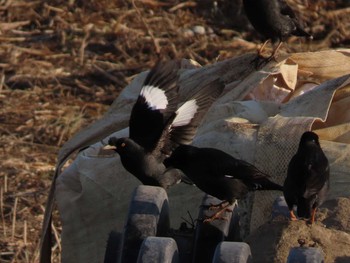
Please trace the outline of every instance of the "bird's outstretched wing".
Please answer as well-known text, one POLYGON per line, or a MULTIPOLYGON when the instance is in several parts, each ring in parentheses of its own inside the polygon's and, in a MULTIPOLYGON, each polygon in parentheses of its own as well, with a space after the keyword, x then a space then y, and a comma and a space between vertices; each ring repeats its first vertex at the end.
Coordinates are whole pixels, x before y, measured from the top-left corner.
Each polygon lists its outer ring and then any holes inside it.
POLYGON ((249 190, 278 190, 282 191, 283 187, 269 180, 269 175, 268 175, 260 170, 255 166, 243 160, 237 159, 231 156, 224 157, 224 155, 220 157, 220 160, 217 160, 217 163, 220 164, 216 169, 221 171, 216 173, 228 179, 236 179, 240 180, 247 186, 249 190))
POLYGON ((181 62, 176 60, 158 63, 149 73, 146 78, 137 100, 133 107, 130 118, 129 125, 129 137, 141 146, 147 151, 152 151, 156 146, 159 139, 162 134, 164 126, 169 118, 174 114, 178 103, 178 72, 181 66, 181 62))
POLYGON ((191 143, 204 116, 217 97, 218 99, 224 88, 223 82, 218 79, 216 79, 203 87, 202 89, 191 96, 186 102, 181 105, 169 121, 162 134, 157 146, 154 151, 156 155, 158 152, 158 157, 162 159, 171 154, 174 148, 182 144, 189 144, 191 143))

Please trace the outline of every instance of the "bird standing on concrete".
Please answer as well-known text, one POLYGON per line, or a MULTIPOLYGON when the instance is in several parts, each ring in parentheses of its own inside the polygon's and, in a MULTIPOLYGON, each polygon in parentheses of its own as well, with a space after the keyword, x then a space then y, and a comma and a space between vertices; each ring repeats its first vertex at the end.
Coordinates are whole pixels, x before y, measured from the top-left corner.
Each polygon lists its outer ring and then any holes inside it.
POLYGON ((262 56, 263 49, 270 39, 274 42, 278 40, 279 42, 277 46, 273 51, 269 59, 273 58, 284 41, 291 35, 305 37, 312 39, 311 35, 305 31, 298 21, 294 12, 285 0, 243 0, 244 9, 249 20, 255 29, 267 39, 258 52, 259 56, 262 56))
POLYGON ((298 220, 293 211, 293 206, 297 205, 297 217, 308 218, 311 224, 315 221, 315 216, 317 208, 323 203, 329 190, 330 184, 329 180, 330 170, 328 160, 321 148, 317 134, 309 131, 303 134, 300 140, 299 147, 296 154, 292 158, 289 164, 288 169, 287 176, 284 183, 284 196, 290 212, 290 216, 291 220, 298 220))
POLYGON ((249 191, 262 190, 277 190, 282 191, 282 186, 272 182, 267 178, 268 176, 251 164, 245 161, 237 159, 226 153, 220 150, 212 148, 200 148, 188 145, 181 145, 173 151, 171 156, 164 161, 166 166, 177 168, 184 172, 193 182, 197 187, 206 193, 224 201, 219 204, 211 206, 211 209, 215 208, 219 208, 218 212, 211 217, 205 220, 206 223, 222 217, 219 216, 231 205, 238 199, 243 198, 249 191))
POLYGON ((178 72, 180 68, 180 61, 170 61, 157 64, 149 73, 144 83, 137 100, 133 107, 129 122, 129 138, 110 138, 108 143, 110 147, 105 148, 113 149, 119 153, 124 168, 139 179, 143 184, 147 185, 160 186, 166 189, 183 179, 183 175, 178 169, 166 169, 163 163, 164 159, 171 154, 172 150, 179 144, 190 144, 202 119, 214 100, 220 95, 224 87, 223 83, 218 79, 205 86, 179 107, 178 106, 178 72))

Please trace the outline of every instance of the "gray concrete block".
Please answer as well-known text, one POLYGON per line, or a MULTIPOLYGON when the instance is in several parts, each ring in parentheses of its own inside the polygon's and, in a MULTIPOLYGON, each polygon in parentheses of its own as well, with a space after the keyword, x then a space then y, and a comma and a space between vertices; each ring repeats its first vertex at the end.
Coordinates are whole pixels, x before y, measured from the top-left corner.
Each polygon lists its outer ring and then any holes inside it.
MULTIPOLYGON (((228 219, 226 220, 215 220, 209 223, 205 223, 200 220, 197 222, 195 236, 193 258, 193 262, 201 262, 199 263, 211 262, 217 245, 228 238, 230 231, 232 231, 231 226, 232 212, 226 212, 222 215, 228 219)), ((210 211, 207 207, 211 204, 217 204, 222 201, 218 199, 209 195, 205 195, 202 201, 202 206, 200 210, 198 218, 200 219, 204 219, 212 215, 216 211, 210 211)), ((234 206, 228 207, 235 212, 234 206)))
POLYGON ((272 209, 271 216, 273 220, 275 218, 281 216, 288 218, 289 218, 289 210, 285 200, 284 196, 280 196, 276 198, 273 204, 272 209))
POLYGON ((287 263, 323 263, 324 261, 324 256, 322 252, 319 248, 309 247, 296 247, 291 249, 287 259, 287 263))
POLYGON ((170 238, 162 237, 147 237, 143 242, 138 255, 137 263, 179 263, 179 255, 177 245, 174 239, 170 238))
POLYGON ((214 255, 212 263, 248 263, 252 262, 252 256, 250 248, 248 244, 243 242, 222 242, 217 245, 214 255))
POLYGON ((164 188, 158 187, 140 185, 135 190, 130 204, 128 216, 123 235, 123 244, 122 261, 123 263, 136 262, 140 247, 144 239, 150 236, 161 236, 166 234, 169 230, 170 226, 168 198, 164 188))

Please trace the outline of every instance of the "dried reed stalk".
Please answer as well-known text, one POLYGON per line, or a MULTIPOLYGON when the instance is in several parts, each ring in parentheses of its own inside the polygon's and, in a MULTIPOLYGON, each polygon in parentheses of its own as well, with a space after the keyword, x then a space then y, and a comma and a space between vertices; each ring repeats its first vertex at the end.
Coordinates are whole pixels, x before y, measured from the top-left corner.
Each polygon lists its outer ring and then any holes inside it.
POLYGON ((154 36, 154 35, 152 31, 148 25, 148 24, 142 15, 140 10, 138 8, 135 3, 135 0, 132 0, 133 7, 134 7, 141 20, 141 21, 146 29, 152 40, 155 48, 155 52, 159 57, 160 53, 160 47, 158 42, 154 36))
POLYGON ((18 197, 16 197, 15 200, 13 210, 12 228, 12 242, 15 242, 15 237, 16 221, 17 208, 18 202, 18 197))
POLYGON ((0 202, 1 216, 3 228, 3 233, 5 240, 7 237, 7 230, 5 222, 4 210, 4 206, 3 193, 4 192, 3 187, 0 187, 0 202))
POLYGON ((54 234, 56 242, 58 246, 59 252, 60 252, 62 251, 61 242, 58 231, 57 230, 53 223, 52 224, 51 223, 54 234))
POLYGON ((27 220, 24 220, 23 235, 23 241, 25 246, 27 246, 27 220))

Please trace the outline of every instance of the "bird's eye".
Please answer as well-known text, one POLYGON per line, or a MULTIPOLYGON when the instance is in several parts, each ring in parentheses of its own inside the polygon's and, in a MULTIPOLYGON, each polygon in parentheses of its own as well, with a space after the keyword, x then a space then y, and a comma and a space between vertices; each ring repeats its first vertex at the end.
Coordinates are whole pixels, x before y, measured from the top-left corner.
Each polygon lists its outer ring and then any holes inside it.
POLYGON ((121 147, 125 147, 126 145, 126 143, 122 143, 121 146, 121 147))

